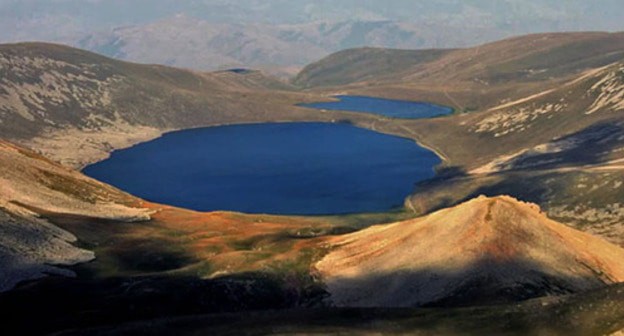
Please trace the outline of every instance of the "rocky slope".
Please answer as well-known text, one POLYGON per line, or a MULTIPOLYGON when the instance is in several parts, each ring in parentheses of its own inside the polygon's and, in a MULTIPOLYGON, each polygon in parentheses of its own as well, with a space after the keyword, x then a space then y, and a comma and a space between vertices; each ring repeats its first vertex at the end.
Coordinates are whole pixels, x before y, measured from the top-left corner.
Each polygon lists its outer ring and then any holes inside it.
POLYGON ((427 305, 455 305, 500 303, 542 296, 581 292, 624 281, 624 249, 597 238, 548 219, 536 206, 503 196, 495 198, 481 197, 449 209, 442 210, 422 218, 394 224, 374 227, 333 239, 330 252, 316 266, 331 295, 330 300, 338 306, 357 307, 411 307, 427 305))
POLYGON ((129 204, 138 200, 113 188, 88 178, 79 173, 60 166, 30 151, 0 140, 0 267, 2 271, 0 278, 0 291, 8 290, 21 281, 42 277, 47 274, 74 275, 71 270, 55 267, 61 265, 72 265, 94 259, 94 253, 72 246, 77 239, 73 234, 57 227, 40 217, 40 213, 51 212, 83 216, 87 218, 104 218, 122 221, 137 221, 149 219, 150 211, 133 207, 129 204))
POLYGON ((620 185, 624 178, 622 166, 624 142, 622 107, 624 82, 624 64, 620 61, 599 68, 588 70, 540 93, 506 102, 482 111, 414 125, 413 130, 427 143, 445 154, 448 166, 456 166, 457 177, 420 187, 410 201, 417 208, 443 207, 484 193, 490 195, 506 193, 540 204, 550 216, 593 232, 600 232, 617 244, 624 244, 622 238, 624 217, 619 208, 623 194, 620 185), (453 134, 452 139, 444 134, 453 134))

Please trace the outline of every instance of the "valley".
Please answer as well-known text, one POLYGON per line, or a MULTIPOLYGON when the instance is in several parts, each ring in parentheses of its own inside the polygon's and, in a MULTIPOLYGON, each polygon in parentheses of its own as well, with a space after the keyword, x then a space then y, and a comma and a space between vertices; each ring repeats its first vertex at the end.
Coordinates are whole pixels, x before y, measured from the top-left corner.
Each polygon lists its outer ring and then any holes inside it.
MULTIPOLYGON (((443 335, 502 334, 608 335, 624 328, 621 284, 624 280, 623 141, 624 33, 567 33, 524 36, 464 49, 405 51, 358 49, 341 52, 310 65, 288 83, 253 70, 205 72, 125 62, 55 44, 27 43, 0 45, 0 267, 0 309, 9 311, 7 325, 29 334, 106 334, 166 331, 227 333, 227 324, 245 321, 240 328, 256 334, 271 324, 274 332, 385 332, 424 334, 433 330, 443 335), (181 162, 178 157, 164 157, 162 141, 180 134, 263 126, 272 140, 247 154, 256 163, 293 145, 292 178, 301 183, 301 162, 309 155, 294 138, 328 148, 319 135, 295 127, 306 125, 351 131, 336 137, 356 140, 330 155, 327 162, 347 167, 326 184, 336 187, 348 174, 353 155, 372 163, 368 150, 376 149, 380 164, 369 169, 387 173, 401 166, 400 192, 389 197, 378 189, 358 190, 368 180, 390 182, 398 175, 365 175, 340 189, 348 194, 378 195, 389 204, 340 212, 348 206, 331 198, 332 211, 277 211, 271 216, 260 208, 197 208, 124 191, 84 175, 91 168, 156 143, 150 154, 137 160, 158 172, 165 161, 172 171, 191 171, 196 163, 181 162), (410 119, 400 115, 355 112, 344 106, 313 108, 308 104, 334 104, 337 96, 375 97, 422 104, 437 111, 430 118, 410 119), (377 142, 364 142, 367 136, 402 142, 410 151, 394 153, 377 142), (277 127, 291 127, 291 138, 276 138, 277 127), (430 159, 420 168, 416 158, 425 155, 430 159), (38 324, 30 323, 33 315, 41 318, 38 324), (396 57, 397 66, 385 62, 396 57)), ((256 204, 275 182, 252 174, 240 190, 233 191, 229 203, 256 204), (259 198, 241 201, 252 194, 246 187, 259 180, 272 182, 258 187, 259 198)), ((230 146, 246 137, 236 133, 225 140, 209 140, 221 153, 209 167, 237 153, 230 146)), ((274 172, 285 160, 274 156, 276 166, 260 168, 243 161, 224 164, 219 175, 240 167, 274 172)), ((156 175, 144 185, 161 186, 184 199, 189 188, 176 189, 156 175)), ((132 182, 149 175, 149 169, 137 166, 132 182)), ((277 201, 281 206, 300 199, 292 195, 277 201)), ((318 183, 313 180, 302 194, 313 194, 318 183)), ((181 145, 191 152, 201 139, 181 145)), ((307 201, 299 209, 314 209, 316 200, 307 201)))

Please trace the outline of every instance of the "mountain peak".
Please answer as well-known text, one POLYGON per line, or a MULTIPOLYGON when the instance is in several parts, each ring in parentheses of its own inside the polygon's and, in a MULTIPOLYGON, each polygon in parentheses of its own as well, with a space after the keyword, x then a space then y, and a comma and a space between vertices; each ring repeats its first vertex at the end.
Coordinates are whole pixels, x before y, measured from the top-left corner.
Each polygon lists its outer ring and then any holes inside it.
POLYGON ((547 295, 581 292, 624 280, 624 250, 598 238, 575 230, 547 218, 536 205, 505 196, 489 198, 482 196, 452 208, 439 211, 425 217, 383 226, 377 226, 332 240, 333 250, 316 265, 326 284, 334 304, 341 306, 410 306, 435 305, 461 305, 468 302, 495 303, 514 301, 547 295))

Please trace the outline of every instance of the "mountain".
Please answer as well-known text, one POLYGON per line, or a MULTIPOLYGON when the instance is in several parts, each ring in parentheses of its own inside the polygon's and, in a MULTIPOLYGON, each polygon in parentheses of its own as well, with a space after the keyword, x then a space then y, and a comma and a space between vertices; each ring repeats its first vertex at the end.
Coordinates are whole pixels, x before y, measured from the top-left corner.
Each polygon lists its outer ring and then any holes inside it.
POLYGON ((120 59, 144 63, 154 63, 201 70, 212 70, 230 67, 254 67, 274 72, 287 71, 291 68, 298 68, 338 50, 357 47, 377 47, 414 48, 453 46, 467 46, 468 32, 450 29, 440 29, 418 24, 384 20, 370 21, 357 21, 319 22, 283 25, 215 23, 201 20, 185 15, 179 15, 174 17, 152 22, 148 24, 115 28, 111 31, 97 32, 84 37, 77 42, 70 42, 78 47, 120 59))
POLYGON ((624 249, 551 220, 542 214, 537 206, 506 197, 487 198, 481 197, 452 208, 439 211, 424 217, 394 224, 373 227, 351 234, 334 238, 331 242, 330 252, 316 266, 330 294, 330 300, 339 307, 410 307, 430 305, 465 305, 501 303, 542 296, 581 292, 624 281, 624 249))
POLYGON ((42 41, 67 44, 124 60, 146 63, 155 63, 199 70, 215 70, 233 66, 261 68, 285 76, 292 75, 296 69, 331 53, 353 47, 376 47, 410 49, 453 48, 467 47, 508 37, 533 33, 563 31, 616 31, 624 29, 620 19, 624 10, 618 0, 600 0, 592 2, 555 0, 546 1, 446 0, 430 3, 401 0, 390 3, 353 1, 294 1, 274 0, 266 1, 246 0, 242 2, 193 0, 184 2, 169 0, 90 1, 70 0, 2 0, 0 4, 0 42, 42 41))

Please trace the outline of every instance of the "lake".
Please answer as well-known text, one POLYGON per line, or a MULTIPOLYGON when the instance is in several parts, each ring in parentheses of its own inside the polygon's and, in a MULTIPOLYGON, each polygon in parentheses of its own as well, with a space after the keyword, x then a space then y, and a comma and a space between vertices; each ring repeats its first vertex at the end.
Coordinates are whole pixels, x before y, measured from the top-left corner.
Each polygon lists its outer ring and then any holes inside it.
POLYGON ((338 110, 371 113, 394 118, 411 119, 416 119, 437 117, 452 114, 453 108, 428 103, 387 99, 361 96, 353 96, 343 95, 334 97, 339 101, 329 102, 321 102, 305 104, 301 104, 298 106, 329 110, 338 110))
POLYGON ((85 174, 150 201, 202 211, 224 210, 242 212, 293 215, 322 215, 386 211, 403 205, 404 200, 413 190, 415 183, 433 177, 433 167, 441 162, 434 153, 419 146, 413 140, 382 134, 341 123, 268 123, 212 127, 167 133, 160 138, 126 149, 113 152, 110 158, 85 168, 85 174))

